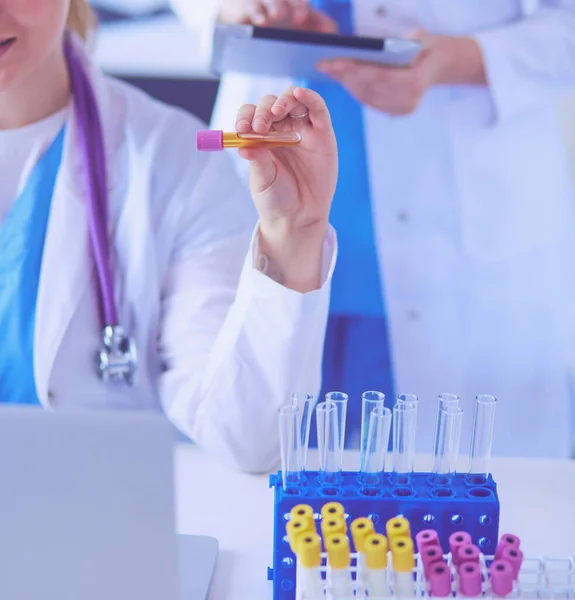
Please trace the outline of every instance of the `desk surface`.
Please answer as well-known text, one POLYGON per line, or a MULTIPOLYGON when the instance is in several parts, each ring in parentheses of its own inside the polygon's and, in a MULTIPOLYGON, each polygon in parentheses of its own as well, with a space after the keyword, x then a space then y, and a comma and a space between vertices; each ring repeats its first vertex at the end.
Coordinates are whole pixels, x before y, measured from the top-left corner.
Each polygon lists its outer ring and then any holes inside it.
MULTIPOLYGON (((182 445, 178 450, 176 458, 176 486, 178 510, 178 528, 180 533, 210 535, 219 539, 220 555, 211 595, 212 600, 247 598, 254 600, 271 600, 271 584, 266 581, 266 570, 271 564, 273 532, 273 491, 268 488, 268 477, 248 475, 230 470, 211 457, 205 455, 192 446, 182 445)), ((497 482, 501 504, 501 532, 512 532, 520 536, 526 556, 545 554, 550 556, 563 557, 575 554, 575 461, 544 461, 512 459, 493 459, 492 471, 497 482)), ((357 468, 358 458, 357 453, 348 453, 345 460, 345 469, 357 468)), ((428 459, 417 457, 416 470, 429 469, 428 459)))

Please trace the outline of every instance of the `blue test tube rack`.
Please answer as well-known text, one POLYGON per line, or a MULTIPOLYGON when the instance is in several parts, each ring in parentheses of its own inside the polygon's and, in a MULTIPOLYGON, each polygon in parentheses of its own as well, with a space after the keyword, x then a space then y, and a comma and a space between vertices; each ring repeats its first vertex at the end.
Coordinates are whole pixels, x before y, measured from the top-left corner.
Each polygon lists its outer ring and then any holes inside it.
POLYGON ((435 529, 438 533, 444 552, 449 550, 449 537, 453 532, 465 530, 472 536, 472 540, 484 554, 494 553, 499 537, 499 525, 500 507, 496 484, 491 475, 487 477, 479 475, 457 474, 444 481, 432 480, 432 473, 416 472, 412 474, 409 488, 393 480, 394 474, 384 473, 380 486, 368 486, 358 483, 358 472, 343 472, 336 488, 321 488, 318 471, 306 471, 304 482, 298 488, 284 490, 281 471, 270 476, 269 485, 275 492, 273 567, 268 568, 268 580, 273 581, 273 600, 295 600, 296 562, 286 535, 286 526, 291 509, 298 504, 308 504, 313 508, 319 532, 321 507, 328 502, 339 502, 344 506, 348 526, 355 518, 369 516, 374 522, 376 531, 385 535, 385 523, 400 514, 410 522, 412 536, 425 529, 435 529))

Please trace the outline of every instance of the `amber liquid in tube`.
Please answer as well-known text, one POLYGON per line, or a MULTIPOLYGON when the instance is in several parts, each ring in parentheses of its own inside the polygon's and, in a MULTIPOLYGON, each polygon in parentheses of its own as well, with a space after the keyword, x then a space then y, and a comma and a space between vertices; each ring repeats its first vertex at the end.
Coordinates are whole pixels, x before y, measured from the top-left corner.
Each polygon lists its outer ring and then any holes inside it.
POLYGON ((223 144, 224 148, 247 148, 278 147, 293 146, 299 144, 302 139, 300 134, 296 132, 271 132, 266 134, 248 133, 250 134, 229 133, 223 132, 223 144))

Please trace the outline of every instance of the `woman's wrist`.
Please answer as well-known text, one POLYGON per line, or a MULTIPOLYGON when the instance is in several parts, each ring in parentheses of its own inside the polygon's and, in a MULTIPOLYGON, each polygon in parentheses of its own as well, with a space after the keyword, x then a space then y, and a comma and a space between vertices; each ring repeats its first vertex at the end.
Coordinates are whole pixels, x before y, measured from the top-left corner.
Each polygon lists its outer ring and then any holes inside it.
POLYGON ((433 85, 476 85, 483 86, 487 85, 484 58, 480 45, 476 40, 470 37, 456 36, 438 36, 431 46, 426 60, 431 61, 434 74, 433 79, 433 85))
POLYGON ((303 227, 293 228, 287 225, 269 225, 260 222, 259 231, 258 251, 255 260, 255 265, 258 270, 285 287, 301 293, 306 293, 319 289, 322 283, 323 248, 328 225, 327 220, 303 227))

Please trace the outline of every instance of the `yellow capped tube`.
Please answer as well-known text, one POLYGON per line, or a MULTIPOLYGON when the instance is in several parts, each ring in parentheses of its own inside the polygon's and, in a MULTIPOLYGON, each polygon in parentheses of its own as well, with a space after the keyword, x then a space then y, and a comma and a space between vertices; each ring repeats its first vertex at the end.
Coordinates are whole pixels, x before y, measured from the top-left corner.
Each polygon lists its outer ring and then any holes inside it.
POLYGON ((347 532, 347 527, 344 517, 331 517, 327 519, 323 519, 321 523, 321 529, 324 539, 333 535, 340 534, 345 535, 347 532))
POLYGON ((337 502, 330 502, 323 505, 321 511, 322 519, 325 519, 339 516, 345 519, 345 511, 343 505, 337 502))
POLYGON ((352 597, 354 593, 350 567, 351 563, 350 546, 347 536, 340 534, 335 534, 323 540, 328 557, 328 584, 330 592, 332 598, 345 598, 352 597))
POLYGON ((411 537, 410 529, 410 525, 408 520, 402 517, 396 517, 387 521, 386 526, 387 537, 390 541, 398 537, 411 537))
POLYGON ((314 532, 309 526, 309 521, 305 518, 298 518, 296 519, 290 519, 286 525, 286 530, 292 552, 297 553, 297 547, 299 538, 305 533, 314 532))
POLYGON ((304 598, 307 600, 324 600, 324 584, 321 573, 321 539, 315 532, 311 532, 298 537, 297 557, 298 563, 296 598, 304 598))
POLYGON ((411 597, 414 593, 414 587, 413 570, 415 566, 414 551, 413 541, 408 537, 398 537, 389 541, 392 557, 395 585, 394 595, 397 597, 411 597))
POLYGON ((290 512, 290 519, 303 519, 308 520, 309 528, 315 531, 316 527, 315 525, 314 514, 312 507, 308 505, 304 504, 300 504, 293 507, 290 512))
POLYGON ((372 520, 364 517, 361 517, 354 520, 351 524, 350 529, 355 549, 357 553, 357 573, 356 577, 359 587, 359 594, 363 593, 363 589, 365 586, 365 571, 366 567, 365 562, 364 545, 364 541, 367 537, 375 532, 374 524, 372 520))
POLYGON ((298 560, 301 566, 307 568, 312 568, 321 566, 321 538, 316 532, 310 532, 303 535, 299 536, 297 543, 297 552, 298 560))
POLYGON ((385 597, 389 595, 387 576, 388 552, 388 545, 386 537, 381 534, 375 533, 367 536, 364 540, 365 556, 366 569, 365 567, 364 585, 370 597, 385 597))
POLYGON ((366 537, 364 541, 366 564, 367 568, 380 570, 387 568, 388 558, 388 545, 386 537, 381 534, 375 533, 366 537))
POLYGON ((364 517, 356 518, 351 524, 350 529, 355 548, 358 553, 364 553, 364 541, 366 537, 374 533, 375 533, 374 523, 371 519, 364 517))

